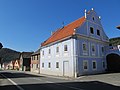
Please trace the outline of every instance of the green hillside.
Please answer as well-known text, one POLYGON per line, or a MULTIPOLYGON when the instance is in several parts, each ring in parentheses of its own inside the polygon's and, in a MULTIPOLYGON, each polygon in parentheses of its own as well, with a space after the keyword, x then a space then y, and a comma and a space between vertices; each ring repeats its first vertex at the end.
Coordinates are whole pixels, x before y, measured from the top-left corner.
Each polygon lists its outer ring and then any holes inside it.
POLYGON ((3 63, 4 62, 8 62, 12 60, 18 59, 20 55, 20 52, 18 52, 14 50, 6 48, 2 48, 1 50, 0 48, 0 57, 3 63))

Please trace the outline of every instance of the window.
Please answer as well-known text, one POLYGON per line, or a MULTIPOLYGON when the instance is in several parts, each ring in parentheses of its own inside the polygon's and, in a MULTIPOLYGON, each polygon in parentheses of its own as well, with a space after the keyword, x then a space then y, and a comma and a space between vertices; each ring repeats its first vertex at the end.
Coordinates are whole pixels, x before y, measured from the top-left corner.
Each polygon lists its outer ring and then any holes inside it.
POLYGON ((32 69, 33 68, 33 64, 31 64, 32 69))
POLYGON ((44 67, 44 63, 42 63, 42 67, 44 67))
POLYGON ((95 53, 95 45, 92 45, 92 52, 95 53))
POLYGON ((101 47, 102 51, 103 54, 104 51, 104 47, 101 47))
POLYGON ((37 60, 39 60, 39 55, 37 55, 37 60))
POLYGON ((34 56, 32 56, 32 60, 34 60, 34 56))
POLYGON ((34 59, 35 61, 35 57, 34 55, 34 59))
POLYGON ((51 49, 49 49, 49 55, 51 53, 51 49))
POLYGON ((56 53, 60 52, 59 51, 59 47, 56 47, 56 53))
POLYGON ((44 51, 42 51, 42 55, 44 56, 44 51))
POLYGON ((93 27, 90 27, 90 33, 93 34, 94 34, 94 30, 93 27))
POLYGON ((84 42, 83 47, 83 51, 87 51, 87 46, 84 42))
POLYGON ((93 16, 93 20, 94 22, 94 18, 93 16))
POLYGON ((68 51, 68 49, 67 45, 64 45, 64 51, 68 51))
POLYGON ((97 35, 100 36, 100 30, 97 30, 97 35))
POLYGON ((48 68, 51 68, 51 63, 49 61, 48 66, 48 68))
POLYGON ((94 70, 95 69, 97 68, 96 61, 91 62, 94 63, 92 65, 94 70))
POLYGON ((105 62, 104 61, 102 62, 103 68, 105 68, 105 62))
POLYGON ((88 61, 84 60, 83 63, 83 69, 86 70, 88 69, 88 61))
POLYGON ((40 65, 36 64, 36 68, 40 67, 38 66, 40 65))
POLYGON ((59 62, 56 62, 56 68, 59 68, 59 62))

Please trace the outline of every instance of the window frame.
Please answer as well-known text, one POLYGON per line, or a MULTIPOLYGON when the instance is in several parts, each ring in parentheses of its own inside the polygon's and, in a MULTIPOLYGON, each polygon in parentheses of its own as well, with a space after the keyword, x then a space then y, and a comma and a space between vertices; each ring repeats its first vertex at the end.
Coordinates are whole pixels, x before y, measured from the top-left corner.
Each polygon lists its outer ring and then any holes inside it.
POLYGON ((44 62, 42 62, 42 68, 44 68, 44 62))
POLYGON ((56 53, 59 53, 59 46, 57 46, 56 49, 56 53))
POLYGON ((56 68, 59 69, 59 62, 56 62, 56 68))
POLYGON ((88 65, 88 60, 83 60, 83 69, 84 71, 88 71, 89 66, 88 65), (85 63, 87 63, 87 67, 86 65, 87 68, 85 68, 85 63))
POLYGON ((39 64, 36 64, 36 69, 39 68, 39 64))
POLYGON ((101 30, 97 29, 97 35, 100 36, 100 31, 101 30))
POLYGON ((52 63, 48 62, 48 68, 51 68, 51 64, 52 63))
POLYGON ((42 52, 42 56, 44 56, 44 49, 42 52))
POLYGON ((31 68, 33 68, 33 64, 31 64, 31 68))
POLYGON ((49 56, 51 53, 51 49, 49 47, 48 52, 49 56))
POLYGON ((66 43, 64 46, 64 52, 68 52, 68 45, 66 43))
POLYGON ((96 45, 95 44, 91 44, 91 49, 92 55, 95 55, 96 51, 96 45), (95 48, 93 48, 93 47, 94 47, 95 48), (94 49, 94 52, 93 50, 94 49))
POLYGON ((94 28, 92 27, 90 27, 90 33, 93 34, 94 34, 94 28))
POLYGON ((94 60, 92 61, 92 68, 93 70, 97 70, 97 62, 98 61, 94 60), (94 69, 94 64, 93 63, 95 63, 95 67, 94 69))
POLYGON ((104 52, 104 47, 102 45, 101 50, 103 54, 104 52))
POLYGON ((88 55, 88 51, 87 44, 88 43, 84 42, 82 44, 82 49, 83 55, 88 55), (86 49, 85 50, 83 45, 85 45, 86 49))
POLYGON ((93 21, 95 21, 95 17, 92 17, 93 21))
POLYGON ((105 70, 106 65, 105 67, 105 61, 102 61, 102 66, 105 70))
POLYGON ((37 55, 37 60, 39 60, 39 55, 37 55))

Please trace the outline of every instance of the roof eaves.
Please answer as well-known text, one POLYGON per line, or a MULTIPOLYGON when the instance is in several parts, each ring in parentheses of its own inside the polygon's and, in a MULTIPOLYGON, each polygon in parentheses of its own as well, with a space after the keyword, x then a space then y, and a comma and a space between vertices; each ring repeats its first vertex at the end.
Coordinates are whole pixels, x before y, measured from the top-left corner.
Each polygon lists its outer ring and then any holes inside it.
POLYGON ((51 45, 53 45, 59 42, 61 42, 72 37, 72 35, 67 37, 66 37, 62 39, 56 41, 45 45, 40 48, 42 48, 47 47, 51 45))

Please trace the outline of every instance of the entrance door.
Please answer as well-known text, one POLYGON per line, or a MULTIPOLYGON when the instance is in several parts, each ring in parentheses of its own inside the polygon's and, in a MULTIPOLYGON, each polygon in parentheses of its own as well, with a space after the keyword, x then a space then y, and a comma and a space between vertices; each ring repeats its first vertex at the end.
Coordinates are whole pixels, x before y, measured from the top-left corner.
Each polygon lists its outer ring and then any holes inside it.
POLYGON ((64 61, 63 64, 63 75, 65 76, 69 76, 69 62, 68 61, 64 61))

